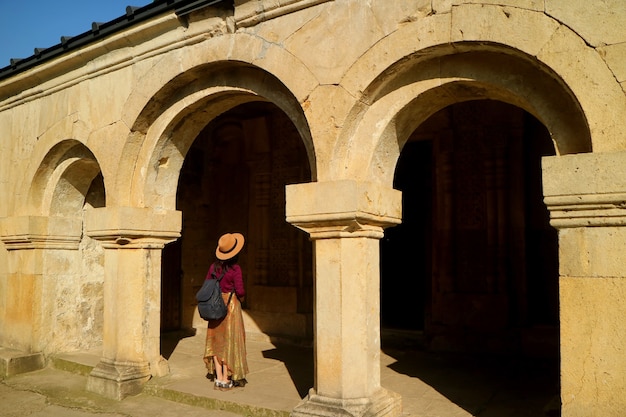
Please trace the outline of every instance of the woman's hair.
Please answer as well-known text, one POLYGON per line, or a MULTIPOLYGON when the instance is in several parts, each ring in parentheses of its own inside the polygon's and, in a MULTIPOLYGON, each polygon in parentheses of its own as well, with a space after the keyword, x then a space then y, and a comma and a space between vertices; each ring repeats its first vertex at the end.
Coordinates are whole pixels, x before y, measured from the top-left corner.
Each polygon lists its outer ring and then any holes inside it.
POLYGON ((238 254, 233 257, 229 259, 225 260, 219 260, 219 259, 215 261, 215 268, 219 270, 220 272, 223 268, 224 271, 228 271, 233 265, 237 263, 239 256, 238 254))

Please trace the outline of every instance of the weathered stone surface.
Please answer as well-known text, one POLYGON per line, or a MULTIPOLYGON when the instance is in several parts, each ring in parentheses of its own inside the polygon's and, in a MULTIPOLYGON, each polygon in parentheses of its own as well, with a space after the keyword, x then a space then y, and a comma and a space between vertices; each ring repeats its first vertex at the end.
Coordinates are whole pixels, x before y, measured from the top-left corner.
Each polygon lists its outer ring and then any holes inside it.
POLYGON ((626 41, 626 29, 623 24, 626 19, 626 8, 621 0, 611 0, 595 2, 574 1, 562 0, 551 0, 545 2, 545 13, 562 22, 576 32, 588 43, 595 47, 622 43, 626 41))
POLYGON ((573 155, 568 155, 560 157, 544 157, 542 163, 544 172, 543 185, 545 197, 587 194, 600 196, 610 194, 626 192, 626 152, 617 152, 615 153, 596 153, 573 155))
MULTIPOLYGON (((486 0, 480 2, 483 4, 496 5, 511 6, 522 9, 526 9, 538 11, 544 11, 544 0, 486 0)), ((476 3, 475 1, 469 0, 452 0, 453 5, 458 5, 476 3)))
POLYGON ((12 349, 4 348, 0 348, 0 379, 17 375, 18 374, 30 372, 41 369, 45 366, 45 357, 40 353, 28 353, 12 349))
POLYGON ((607 63, 607 64, 619 82, 622 83, 626 82, 626 42, 622 43, 598 48, 598 51, 607 63))
POLYGON ((371 10, 367 7, 361 7, 359 3, 351 2, 334 2, 328 4, 319 15, 304 25, 298 32, 298 36, 294 36, 285 41, 285 48, 295 54, 298 51, 306 50, 307 54, 299 54, 305 64, 322 84, 336 84, 341 78, 346 69, 384 34, 371 10), (350 39, 350 48, 340 48, 340 44, 346 39, 350 39))
POLYGON ((497 42, 498 39, 507 38, 507 44, 517 50, 533 55, 537 55, 559 26, 558 22, 547 17, 543 13, 532 10, 510 6, 503 5, 499 5, 469 4, 453 8, 452 15, 451 38, 455 41, 490 41, 497 42))
POLYGON ((357 95, 371 88, 370 83, 389 67, 400 62, 406 61, 410 55, 417 54, 421 50, 449 42, 450 37, 451 13, 431 15, 427 18, 421 17, 401 23, 396 31, 391 33, 379 41, 370 48, 356 61, 352 65, 343 78, 341 84, 352 94, 357 95))
POLYGON ((623 91, 616 82, 613 74, 595 50, 585 47, 582 39, 576 34, 565 27, 561 27, 542 50, 538 58, 556 70, 564 82, 571 86, 573 92, 577 97, 586 116, 593 139, 593 149, 600 152, 624 150, 623 138, 626 137, 626 128, 623 123, 619 122, 619 115, 626 113, 626 104, 623 91), (577 59, 572 61, 571 57, 575 50, 577 59))
MULTIPOLYGON (((626 282, 623 277, 587 277, 583 276, 571 277, 563 275, 560 281, 561 329, 561 356, 568 358, 561 366, 561 387, 562 415, 575 417, 603 415, 618 416, 625 408, 624 398, 626 382, 626 364, 623 359, 623 349, 626 339, 620 320, 611 320, 610 317, 623 317, 626 313, 624 299, 626 295, 626 282), (602 389, 596 389, 599 385, 602 389)), ((623 250, 625 241, 623 234, 617 238, 612 238, 610 243, 620 245, 623 250)))

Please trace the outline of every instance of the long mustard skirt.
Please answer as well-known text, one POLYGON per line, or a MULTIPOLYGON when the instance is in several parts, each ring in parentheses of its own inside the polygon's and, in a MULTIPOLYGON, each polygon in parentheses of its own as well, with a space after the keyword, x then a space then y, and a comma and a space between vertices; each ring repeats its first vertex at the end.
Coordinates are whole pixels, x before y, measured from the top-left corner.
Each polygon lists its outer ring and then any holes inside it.
MULTIPOLYGON (((228 306, 228 312, 225 318, 218 320, 209 320, 208 324, 204 357, 204 361, 209 373, 213 374, 215 370, 212 356, 216 356, 228 366, 229 372, 229 376, 234 381, 239 381, 244 380, 248 370, 246 355, 245 336, 245 332, 242 314, 241 304, 237 297, 233 295, 228 306)), ((227 303, 230 293, 221 293, 225 303, 227 303)))

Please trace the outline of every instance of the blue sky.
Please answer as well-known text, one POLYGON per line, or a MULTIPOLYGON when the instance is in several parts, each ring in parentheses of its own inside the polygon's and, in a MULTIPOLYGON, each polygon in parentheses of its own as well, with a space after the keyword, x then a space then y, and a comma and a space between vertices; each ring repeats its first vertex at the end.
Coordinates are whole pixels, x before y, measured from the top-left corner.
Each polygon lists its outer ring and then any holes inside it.
POLYGON ((25 58, 34 54, 34 48, 46 48, 60 43, 61 36, 75 36, 90 30, 92 22, 107 22, 125 14, 126 6, 130 5, 139 7, 149 4, 153 0, 0 0, 0 69, 10 65, 10 58, 25 58))

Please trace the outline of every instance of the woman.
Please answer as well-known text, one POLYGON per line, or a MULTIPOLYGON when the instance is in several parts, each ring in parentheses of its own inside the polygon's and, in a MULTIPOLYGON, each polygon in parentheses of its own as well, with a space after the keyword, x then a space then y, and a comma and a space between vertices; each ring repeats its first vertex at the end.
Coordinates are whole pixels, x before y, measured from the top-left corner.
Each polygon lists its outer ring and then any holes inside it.
POLYGON ((210 375, 214 375, 215 388, 223 391, 231 389, 235 386, 244 386, 246 382, 245 377, 248 371, 245 342, 245 332, 242 315, 241 304, 245 295, 241 267, 237 264, 238 256, 244 244, 244 238, 242 234, 236 233, 227 233, 220 237, 216 251, 217 261, 210 266, 206 279, 211 279, 214 271, 217 278, 223 274, 220 285, 224 302, 228 304, 226 317, 218 320, 209 320, 207 332, 204 360, 210 375))

